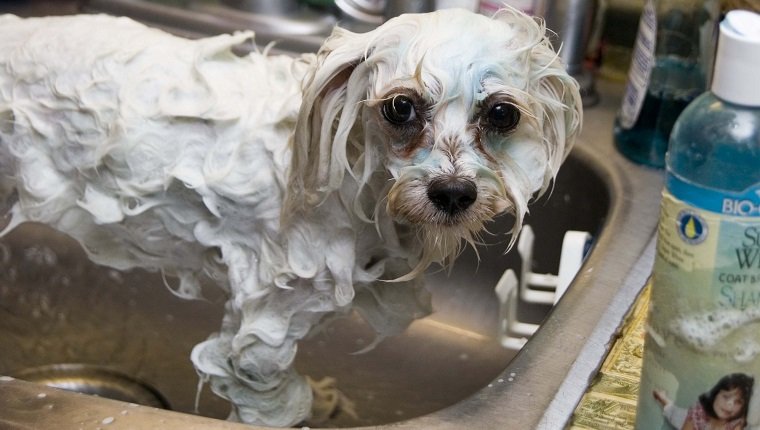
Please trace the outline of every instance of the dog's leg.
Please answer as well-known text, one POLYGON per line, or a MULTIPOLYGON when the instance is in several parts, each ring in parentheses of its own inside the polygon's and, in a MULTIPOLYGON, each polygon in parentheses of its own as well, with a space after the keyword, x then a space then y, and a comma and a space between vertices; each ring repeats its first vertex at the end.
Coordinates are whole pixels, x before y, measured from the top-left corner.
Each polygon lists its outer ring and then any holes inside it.
POLYGON ((297 373, 293 366, 298 343, 324 315, 335 310, 330 292, 317 290, 308 285, 300 285, 291 289, 271 288, 262 294, 248 296, 239 291, 230 300, 220 333, 195 347, 192 356, 194 364, 203 377, 208 380, 214 393, 231 401, 234 406, 230 419, 253 424, 275 426, 293 426, 310 418, 313 398, 312 389, 306 379, 297 373))

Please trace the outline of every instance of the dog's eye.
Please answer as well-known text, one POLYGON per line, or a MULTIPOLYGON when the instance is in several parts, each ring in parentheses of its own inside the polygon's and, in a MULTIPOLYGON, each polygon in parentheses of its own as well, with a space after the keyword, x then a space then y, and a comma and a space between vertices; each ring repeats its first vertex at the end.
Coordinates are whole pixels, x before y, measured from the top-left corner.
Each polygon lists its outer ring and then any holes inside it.
POLYGON ((490 126, 502 132, 511 130, 516 127, 520 119, 520 111, 512 103, 501 102, 493 105, 487 113, 487 121, 490 126))
POLYGON ((416 119, 416 114, 414 104, 409 97, 402 95, 396 95, 385 101, 382 108, 382 113, 386 120, 395 125, 402 125, 416 119))

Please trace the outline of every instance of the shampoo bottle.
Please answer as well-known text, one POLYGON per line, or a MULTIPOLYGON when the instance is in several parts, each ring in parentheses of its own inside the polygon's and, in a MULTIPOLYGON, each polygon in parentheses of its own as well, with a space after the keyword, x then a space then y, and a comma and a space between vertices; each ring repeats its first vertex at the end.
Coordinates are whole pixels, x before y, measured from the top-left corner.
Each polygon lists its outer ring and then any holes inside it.
POLYGON ((711 90, 698 97, 685 109, 673 128, 667 158, 667 181, 662 202, 638 406, 636 428, 642 430, 677 429, 760 429, 760 82, 760 15, 746 11, 731 11, 721 23, 711 90))

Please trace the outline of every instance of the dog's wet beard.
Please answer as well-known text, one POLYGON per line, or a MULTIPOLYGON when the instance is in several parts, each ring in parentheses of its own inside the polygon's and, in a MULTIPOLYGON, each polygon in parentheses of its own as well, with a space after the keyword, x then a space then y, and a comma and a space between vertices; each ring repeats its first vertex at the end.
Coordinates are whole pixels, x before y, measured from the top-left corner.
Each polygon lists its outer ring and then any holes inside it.
MULTIPOLYGON (((428 181, 422 179, 420 174, 423 169, 418 167, 410 167, 404 170, 398 180, 394 182, 387 194, 387 212, 399 223, 412 226, 420 246, 420 254, 411 272, 397 279, 399 281, 407 280, 419 275, 433 263, 449 266, 467 245, 476 248, 482 234, 488 234, 485 228, 485 224, 501 213, 511 213, 516 218, 511 232, 520 231, 523 216, 527 210, 527 203, 513 197, 513 193, 495 172, 486 168, 478 169, 477 180, 477 199, 467 208, 454 213, 450 213, 437 207, 427 196, 428 181)), ((515 240, 514 233, 506 249, 510 249, 515 240)))

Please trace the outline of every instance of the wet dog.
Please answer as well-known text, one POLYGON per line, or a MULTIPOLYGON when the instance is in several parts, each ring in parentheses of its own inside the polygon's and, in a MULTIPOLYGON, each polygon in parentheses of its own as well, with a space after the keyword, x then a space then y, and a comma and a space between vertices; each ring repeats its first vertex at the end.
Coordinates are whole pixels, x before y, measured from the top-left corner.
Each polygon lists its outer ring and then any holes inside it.
POLYGON ((10 220, 5 232, 26 221, 43 222, 77 239, 95 262, 121 269, 141 267, 176 277, 175 294, 198 298, 201 284, 211 281, 229 293, 222 329, 194 349, 191 357, 201 377, 233 404, 232 418, 250 423, 281 426, 294 425, 312 416, 315 391, 292 367, 298 341, 327 316, 355 307, 382 337, 402 331, 411 321, 428 313, 429 298, 422 285, 422 274, 431 263, 450 264, 464 244, 475 242, 485 223, 502 212, 513 213, 517 233, 530 200, 550 187, 578 132, 582 116, 578 90, 547 40, 543 24, 514 10, 502 10, 493 19, 455 9, 398 17, 363 35, 336 28, 317 54, 295 58, 254 53, 236 56, 231 48, 253 37, 247 32, 193 41, 173 36, 123 18, 88 16, 28 19, 0 16, 0 192, 10 220))

